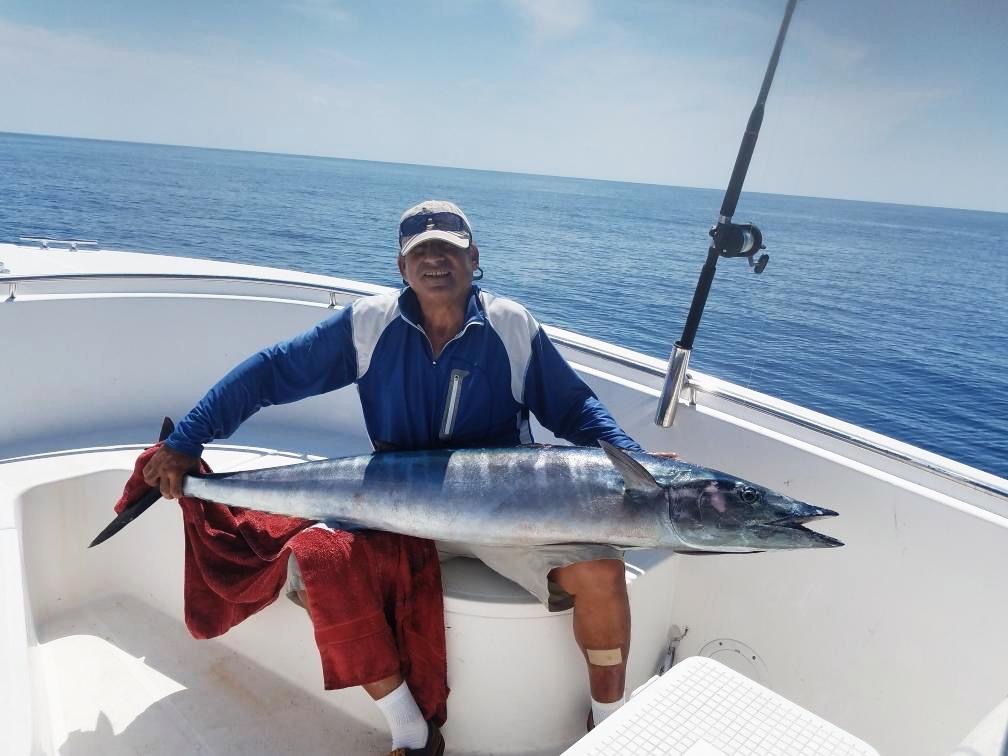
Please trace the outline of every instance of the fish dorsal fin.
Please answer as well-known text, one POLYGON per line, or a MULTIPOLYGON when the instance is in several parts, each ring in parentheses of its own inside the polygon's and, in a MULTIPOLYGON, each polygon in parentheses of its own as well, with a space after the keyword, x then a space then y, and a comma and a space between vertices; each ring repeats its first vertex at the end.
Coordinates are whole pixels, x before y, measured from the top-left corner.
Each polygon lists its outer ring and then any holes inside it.
POLYGON ((662 490, 661 487, 645 467, 631 457, 624 451, 605 441, 600 439, 598 443, 614 465, 623 478, 626 491, 637 493, 652 493, 662 490))

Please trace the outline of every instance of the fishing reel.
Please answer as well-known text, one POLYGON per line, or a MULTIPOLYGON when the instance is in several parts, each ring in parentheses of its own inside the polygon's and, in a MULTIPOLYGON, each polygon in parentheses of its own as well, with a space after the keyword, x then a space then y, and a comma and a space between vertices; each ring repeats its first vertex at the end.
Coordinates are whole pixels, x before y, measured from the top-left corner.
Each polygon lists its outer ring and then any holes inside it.
POLYGON ((721 257, 746 257, 750 266, 756 274, 762 273, 769 261, 769 254, 761 254, 757 259, 756 254, 765 248, 761 231, 753 224, 735 224, 728 221, 720 221, 717 225, 711 228, 709 234, 712 238, 712 247, 721 257))

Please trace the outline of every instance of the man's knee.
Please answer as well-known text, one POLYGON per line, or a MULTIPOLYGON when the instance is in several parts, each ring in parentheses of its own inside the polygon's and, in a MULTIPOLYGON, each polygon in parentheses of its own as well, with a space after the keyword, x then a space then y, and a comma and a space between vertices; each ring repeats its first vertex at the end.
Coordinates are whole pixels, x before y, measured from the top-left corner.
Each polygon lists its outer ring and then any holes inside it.
POLYGON ((556 568, 550 572, 550 578, 573 596, 606 596, 621 597, 626 595, 625 565, 621 559, 603 559, 575 563, 561 568, 556 568))

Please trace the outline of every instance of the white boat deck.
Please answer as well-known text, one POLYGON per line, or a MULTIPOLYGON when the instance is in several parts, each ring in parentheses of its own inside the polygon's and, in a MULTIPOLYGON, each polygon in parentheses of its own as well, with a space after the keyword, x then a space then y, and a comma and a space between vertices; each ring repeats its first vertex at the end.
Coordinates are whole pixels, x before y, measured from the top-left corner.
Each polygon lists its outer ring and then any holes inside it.
MULTIPOLYGON (((335 741, 343 753, 380 753, 388 747, 387 734, 342 713, 337 706, 323 700, 220 643, 194 641, 178 617, 159 611, 128 594, 106 596, 53 618, 39 628, 37 665, 48 693, 51 741, 61 754, 277 754, 332 754, 335 741)), ((282 601, 269 611, 287 630, 277 642, 293 644, 307 657, 313 651, 310 623, 305 612, 282 601)))
MULTIPOLYGON (((0 511, 15 515, 22 539, 29 629, 34 631, 26 661, 33 697, 20 702, 34 726, 32 752, 71 754, 116 754, 331 753, 333 741, 347 744, 347 753, 379 753, 387 744, 386 733, 364 724, 321 696, 321 676, 308 615, 285 598, 262 612, 263 625, 236 628, 227 640, 241 648, 242 640, 260 644, 259 656, 270 643, 281 647, 270 658, 287 667, 286 676, 256 662, 256 653, 241 652, 225 642, 193 640, 185 626, 181 614, 182 542, 176 503, 162 502, 134 524, 125 540, 87 551, 88 535, 98 523, 112 519, 111 507, 140 448, 105 449, 82 450, 6 463, 4 479, 9 491, 23 485, 15 506, 0 506, 0 511), (314 685, 298 685, 290 678, 306 670, 314 671, 314 685)), ((254 460, 257 465, 288 461, 283 455, 236 451, 215 454, 218 466, 254 460)))

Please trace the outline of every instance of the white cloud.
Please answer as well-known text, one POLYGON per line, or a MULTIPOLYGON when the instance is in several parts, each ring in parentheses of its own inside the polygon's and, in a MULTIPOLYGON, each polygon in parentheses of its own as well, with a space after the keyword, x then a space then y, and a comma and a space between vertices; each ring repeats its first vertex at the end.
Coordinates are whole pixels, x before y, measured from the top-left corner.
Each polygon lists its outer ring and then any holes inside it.
POLYGON ((58 32, 0 21, 0 67, 18 74, 0 79, 0 100, 17 104, 3 113, 0 129, 76 136, 274 151, 311 152, 326 142, 317 135, 325 134, 332 154, 352 155, 366 144, 349 144, 341 150, 340 136, 355 126, 346 120, 344 103, 365 102, 373 97, 382 98, 382 86, 362 82, 355 67, 353 76, 339 76, 339 58, 327 60, 327 76, 314 78, 286 66, 210 46, 199 54, 139 50, 74 33, 58 32), (331 111, 332 122, 321 119, 319 114, 331 111))
POLYGON ((593 12, 590 0, 511 0, 512 4, 531 26, 535 35, 544 39, 571 35, 587 25, 592 18, 593 12))
MULTIPOLYGON (((255 49, 207 44, 206 50, 189 53, 153 52, 70 32, 58 32, 0 21, 0 68, 14 74, 0 78, 0 130, 347 157, 721 188, 727 180, 763 71, 738 57, 720 56, 700 63, 685 53, 642 51, 629 35, 611 35, 606 45, 563 52, 547 45, 528 51, 530 74, 475 78, 464 87, 467 95, 464 117, 445 117, 442 101, 415 97, 415 82, 408 77, 381 78, 372 66, 336 54, 306 53, 296 67, 257 58, 255 49)), ((746 186, 748 190, 991 208, 1008 194, 1005 146, 988 122, 942 134, 949 121, 934 117, 937 111, 950 110, 956 89, 838 76, 826 86, 792 75, 825 48, 795 46, 770 95, 765 121, 746 186)), ((844 52, 843 46, 825 56, 838 65, 859 65, 857 52, 844 52)))

